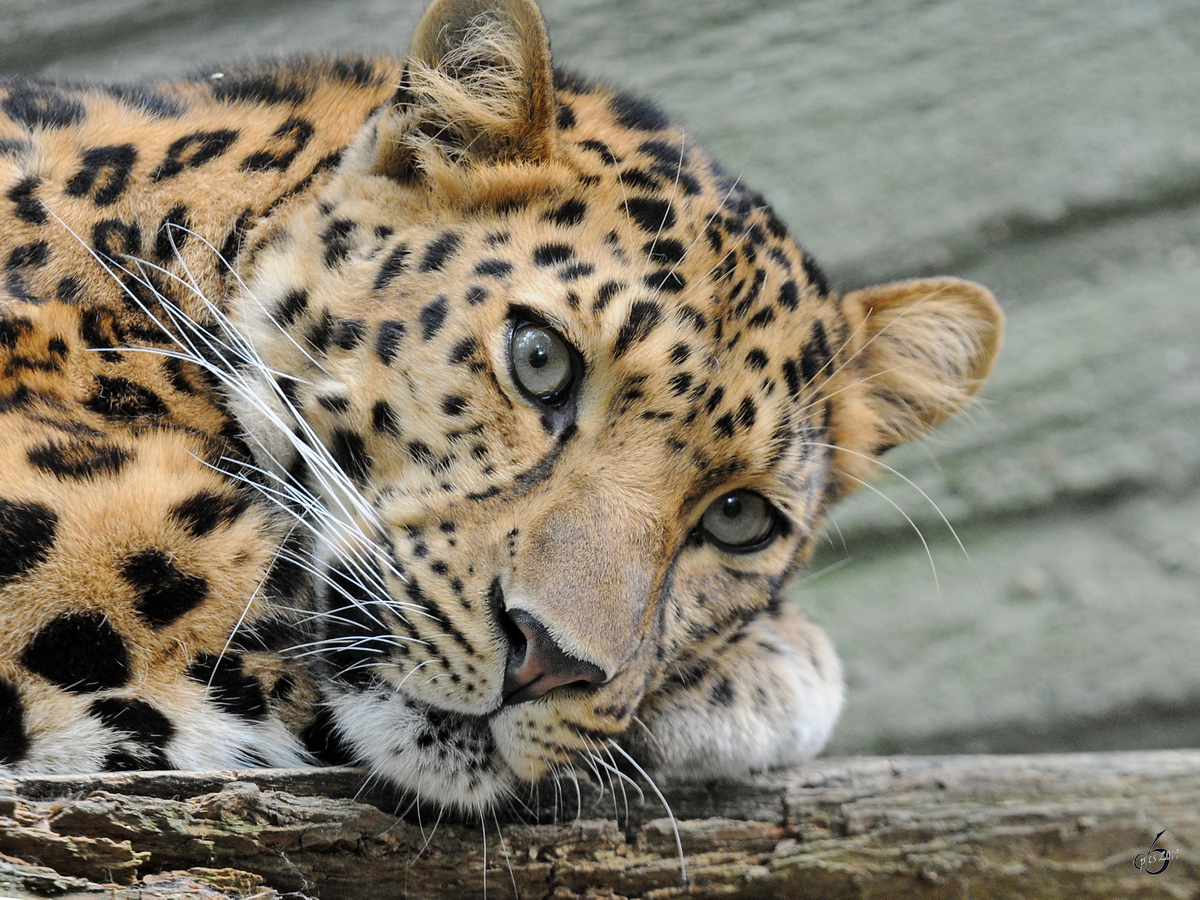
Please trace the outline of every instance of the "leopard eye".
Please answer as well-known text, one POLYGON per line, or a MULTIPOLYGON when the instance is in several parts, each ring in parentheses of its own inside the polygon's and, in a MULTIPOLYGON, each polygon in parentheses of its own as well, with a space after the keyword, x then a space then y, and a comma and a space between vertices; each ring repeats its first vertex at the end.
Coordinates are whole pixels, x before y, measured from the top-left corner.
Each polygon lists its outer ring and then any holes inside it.
POLYGON ((566 341, 554 331, 546 327, 533 324, 523 324, 514 329, 511 336, 509 352, 514 379, 522 390, 542 403, 553 404, 563 399, 570 389, 574 376, 574 371, 571 351, 566 341))
POLYGON ((770 503, 760 495, 747 490, 735 490, 712 502, 701 518, 701 528, 719 548, 732 552, 748 552, 763 548, 779 531, 779 519, 770 503))

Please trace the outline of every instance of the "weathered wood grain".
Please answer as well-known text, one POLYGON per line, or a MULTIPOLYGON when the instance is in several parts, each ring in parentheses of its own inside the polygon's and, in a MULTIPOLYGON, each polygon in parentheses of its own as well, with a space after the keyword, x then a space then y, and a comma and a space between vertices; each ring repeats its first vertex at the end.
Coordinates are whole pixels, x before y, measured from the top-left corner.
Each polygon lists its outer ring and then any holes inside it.
POLYGON ((1153 753, 828 759, 740 784, 679 785, 665 791, 675 821, 652 794, 584 788, 582 809, 541 809, 541 824, 501 817, 453 822, 394 815, 388 797, 362 792, 364 772, 353 770, 140 774, 13 780, 0 783, 0 888, 26 896, 83 895, 103 889, 112 898, 297 894, 333 900, 409 897, 452 898, 482 896, 533 898, 669 898, 686 896, 864 898, 886 897, 1193 898, 1200 888, 1200 750, 1153 753), (1157 877, 1133 866, 1163 829, 1158 846, 1179 853, 1157 877))

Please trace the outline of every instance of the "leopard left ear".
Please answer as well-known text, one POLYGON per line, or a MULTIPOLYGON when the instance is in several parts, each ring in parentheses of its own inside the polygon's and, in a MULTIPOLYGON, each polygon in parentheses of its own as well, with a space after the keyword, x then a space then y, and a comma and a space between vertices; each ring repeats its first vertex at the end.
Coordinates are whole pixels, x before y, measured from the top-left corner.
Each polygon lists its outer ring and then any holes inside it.
MULTIPOLYGON (((868 460, 895 445, 921 437, 964 408, 990 375, 1000 350, 1004 317, 989 290, 977 284, 953 278, 935 278, 895 282, 851 292, 843 298, 851 335, 845 350, 850 357, 841 370, 856 383, 847 386, 849 394, 859 401, 843 403, 835 425, 835 443, 853 449, 859 456, 844 455, 837 467, 855 482, 872 468, 868 460)), ((848 482, 843 489, 849 491, 856 485, 848 482)))
POLYGON ((419 178, 422 172, 443 164, 491 163, 501 161, 539 162, 548 159, 553 148, 556 108, 548 34, 540 11, 534 0, 434 0, 417 26, 401 84, 391 108, 379 119, 369 169, 404 182, 419 178))

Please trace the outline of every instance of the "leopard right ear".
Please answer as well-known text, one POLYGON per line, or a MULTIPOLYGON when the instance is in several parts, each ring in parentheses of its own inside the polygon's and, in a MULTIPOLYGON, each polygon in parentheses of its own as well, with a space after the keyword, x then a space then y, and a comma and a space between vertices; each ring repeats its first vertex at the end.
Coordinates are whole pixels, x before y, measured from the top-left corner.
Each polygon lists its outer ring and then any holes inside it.
POLYGON ((406 67, 392 106, 379 119, 368 169, 404 182, 419 179, 423 172, 441 165, 489 164, 501 161, 541 162, 549 158, 554 141, 556 106, 548 35, 539 9, 534 0, 434 0, 417 26, 406 67))
POLYGON ((839 366, 841 379, 849 379, 832 424, 836 460, 836 470, 842 478, 836 493, 847 494, 871 474, 872 460, 890 447, 924 436, 966 407, 992 371, 1002 344, 1003 316, 991 293, 980 285, 954 278, 929 278, 889 283, 852 292, 843 298, 851 336, 843 351, 847 360, 839 366))

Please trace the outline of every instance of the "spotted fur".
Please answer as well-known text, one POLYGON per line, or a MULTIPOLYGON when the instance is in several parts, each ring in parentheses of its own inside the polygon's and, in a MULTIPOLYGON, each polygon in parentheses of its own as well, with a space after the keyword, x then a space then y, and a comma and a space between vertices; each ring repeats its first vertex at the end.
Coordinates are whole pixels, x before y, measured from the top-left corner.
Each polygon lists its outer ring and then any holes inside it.
POLYGON ((735 776, 811 757, 826 742, 842 703, 841 669, 827 638, 781 593, 807 563, 828 506, 867 477, 878 454, 938 426, 977 391, 998 352, 1001 316, 984 288, 952 279, 910 281, 838 295, 761 197, 730 176, 650 102, 551 69, 545 26, 532 0, 436 0, 419 26, 408 59, 301 59, 142 87, 68 86, 13 78, 0 84, 0 766, 9 773, 357 761, 424 800, 478 810, 531 783, 622 754, 669 777, 735 776), (513 348, 522 329, 549 348, 528 359, 566 372, 556 393, 531 391, 513 348))

